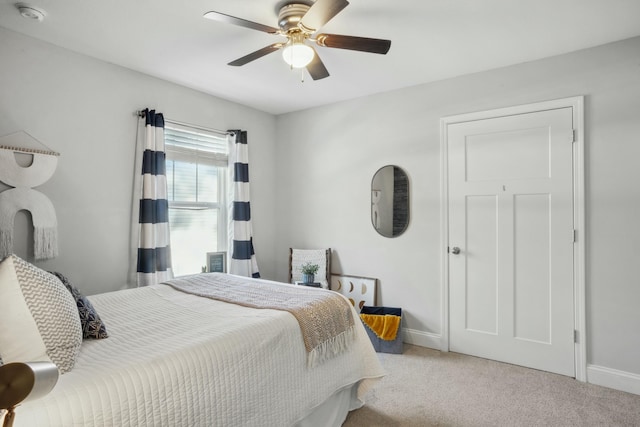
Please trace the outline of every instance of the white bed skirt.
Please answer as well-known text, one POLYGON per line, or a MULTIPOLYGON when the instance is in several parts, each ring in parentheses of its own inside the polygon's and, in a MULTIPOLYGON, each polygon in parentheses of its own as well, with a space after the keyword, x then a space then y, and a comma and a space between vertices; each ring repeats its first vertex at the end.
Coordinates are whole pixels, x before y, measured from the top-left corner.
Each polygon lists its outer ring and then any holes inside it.
POLYGON ((359 383, 357 383, 339 390, 318 406, 309 414, 304 418, 294 424, 295 427, 338 427, 342 425, 346 418, 349 411, 363 407, 363 402, 358 397, 358 393, 359 383))

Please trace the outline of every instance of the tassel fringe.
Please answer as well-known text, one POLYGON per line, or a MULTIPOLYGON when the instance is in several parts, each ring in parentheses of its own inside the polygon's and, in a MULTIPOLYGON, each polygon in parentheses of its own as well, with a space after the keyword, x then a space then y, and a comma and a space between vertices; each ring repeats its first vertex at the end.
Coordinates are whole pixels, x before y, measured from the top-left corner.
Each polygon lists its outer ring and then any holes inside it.
POLYGON ((355 338, 355 327, 353 325, 340 334, 335 336, 330 339, 323 342, 311 350, 308 354, 307 364, 310 369, 321 364, 325 361, 348 350, 348 349, 355 338))
POLYGON ((0 192, 0 254, 6 256, 13 253, 13 231, 16 213, 22 210, 30 211, 34 230, 34 255, 36 260, 43 260, 53 258, 58 255, 58 248, 57 221, 54 207, 50 200, 43 194, 30 188, 19 187, 0 192))
MULTIPOLYGON (((58 256, 58 242, 57 227, 34 227, 34 256, 36 260, 44 260, 54 258, 58 256)), ((13 253, 13 234, 11 229, 10 231, 0 229, 0 259, 3 259, 13 253)))
POLYGON ((8 231, 6 230, 0 229, 0 259, 3 259, 8 256, 13 252, 13 235, 12 231, 8 231))
POLYGON ((57 227, 34 227, 34 254, 36 260, 44 260, 54 258, 58 255, 58 242, 57 227))

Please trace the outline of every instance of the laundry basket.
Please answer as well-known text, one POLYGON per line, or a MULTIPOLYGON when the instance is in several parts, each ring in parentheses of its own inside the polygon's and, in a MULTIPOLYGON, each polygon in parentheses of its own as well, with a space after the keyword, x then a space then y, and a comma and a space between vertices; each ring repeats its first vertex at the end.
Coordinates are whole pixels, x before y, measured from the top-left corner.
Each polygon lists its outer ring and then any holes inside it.
POLYGON ((401 324, 402 316, 402 308, 384 307, 363 306, 360 312, 363 323, 370 339, 376 352, 400 354, 403 352, 403 345, 401 324), (389 338, 395 331, 395 338, 389 340, 389 338))

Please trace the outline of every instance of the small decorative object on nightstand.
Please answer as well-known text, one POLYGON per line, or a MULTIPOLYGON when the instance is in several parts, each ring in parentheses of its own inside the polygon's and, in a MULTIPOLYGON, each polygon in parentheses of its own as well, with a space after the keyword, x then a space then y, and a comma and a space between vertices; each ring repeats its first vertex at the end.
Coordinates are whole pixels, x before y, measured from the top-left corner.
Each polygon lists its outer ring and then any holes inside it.
POLYGON ((319 269, 319 265, 317 264, 305 263, 301 268, 303 283, 308 284, 310 284, 314 282, 314 277, 316 273, 317 273, 319 269))
POLYGON ((294 283, 295 285, 299 285, 313 287, 319 288, 323 287, 323 284, 320 282, 311 282, 307 283, 302 281, 295 281, 294 283))

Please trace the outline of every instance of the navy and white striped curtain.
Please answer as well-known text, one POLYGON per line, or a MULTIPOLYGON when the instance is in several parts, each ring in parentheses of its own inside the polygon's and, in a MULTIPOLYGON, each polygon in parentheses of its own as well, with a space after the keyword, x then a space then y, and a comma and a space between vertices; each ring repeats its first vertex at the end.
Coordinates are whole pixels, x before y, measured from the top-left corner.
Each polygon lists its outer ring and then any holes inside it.
POLYGON ((162 113, 158 113, 154 110, 144 109, 145 126, 142 137, 144 151, 142 155, 141 172, 142 176, 139 205, 137 263, 137 286, 145 286, 159 283, 172 278, 169 231, 167 188, 164 141, 164 118, 162 113))
POLYGON ((247 131, 232 130, 231 142, 229 160, 229 169, 231 174, 230 221, 229 234, 230 246, 232 254, 229 267, 229 273, 249 277, 260 278, 260 276, 253 244, 250 203, 247 131))

